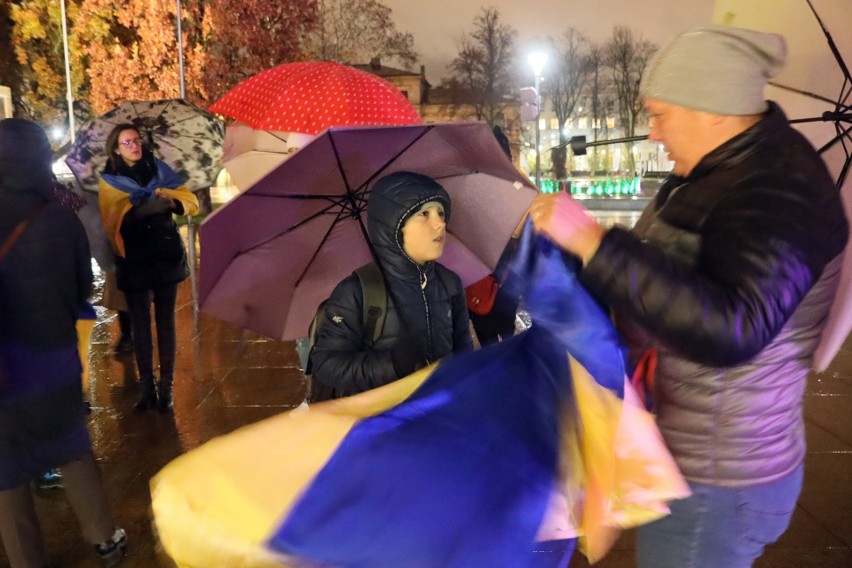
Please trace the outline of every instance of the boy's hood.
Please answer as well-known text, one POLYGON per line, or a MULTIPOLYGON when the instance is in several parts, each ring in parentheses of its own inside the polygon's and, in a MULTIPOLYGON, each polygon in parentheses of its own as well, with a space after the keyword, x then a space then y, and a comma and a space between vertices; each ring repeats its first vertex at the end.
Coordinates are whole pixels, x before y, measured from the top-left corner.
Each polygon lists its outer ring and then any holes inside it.
POLYGON ((402 227, 407 219, 421 208, 423 204, 432 201, 439 201, 444 207, 445 219, 449 222, 451 211, 450 197, 442 186, 427 176, 410 172, 399 172, 389 175, 376 182, 369 197, 368 206, 368 234, 383 267, 390 265, 401 267, 405 265, 414 264, 405 254, 402 245, 402 227))

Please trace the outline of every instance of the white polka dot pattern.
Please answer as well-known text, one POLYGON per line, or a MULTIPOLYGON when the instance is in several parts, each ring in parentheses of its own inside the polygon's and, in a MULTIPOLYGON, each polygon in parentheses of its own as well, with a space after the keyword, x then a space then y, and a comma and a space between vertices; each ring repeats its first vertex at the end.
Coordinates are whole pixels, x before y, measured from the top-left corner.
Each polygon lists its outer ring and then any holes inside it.
POLYGON ((393 84, 375 75, 333 62, 299 62, 280 65, 258 74, 240 83, 211 106, 210 111, 237 119, 256 129, 278 131, 296 131, 315 135, 332 126, 363 125, 394 125, 421 124, 422 120, 416 109, 393 84))

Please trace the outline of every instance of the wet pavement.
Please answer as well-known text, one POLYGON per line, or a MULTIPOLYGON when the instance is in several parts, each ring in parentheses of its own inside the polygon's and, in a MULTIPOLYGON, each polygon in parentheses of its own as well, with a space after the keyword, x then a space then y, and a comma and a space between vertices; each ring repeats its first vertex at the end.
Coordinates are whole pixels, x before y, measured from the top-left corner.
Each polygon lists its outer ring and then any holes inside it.
MULTIPOLYGON (((109 350, 119 335, 115 314, 100 309, 90 352, 91 380, 86 394, 93 407, 90 424, 94 450, 102 470, 117 524, 126 528, 129 535, 129 556, 120 566, 145 568, 171 565, 157 548, 151 526, 148 481, 161 467, 180 454, 224 433, 295 407, 303 400, 305 387, 292 342, 274 341, 206 316, 194 317, 189 282, 183 283, 179 291, 177 314, 178 348, 175 377, 175 414, 135 413, 131 410, 140 392, 132 353, 116 355, 109 350)), ((852 567, 852 339, 848 341, 826 374, 811 376, 805 403, 809 451, 806 460, 804 488, 790 529, 755 566, 767 568, 852 567)), ((81 540, 75 519, 61 490, 38 490, 36 500, 52 567, 94 568, 100 565, 91 548, 81 540)), ((595 565, 603 568, 633 568, 634 537, 627 531, 604 560, 595 565)), ((570 567, 589 566, 577 554, 570 567)), ((0 553, 0 568, 8 568, 8 561, 0 553)))

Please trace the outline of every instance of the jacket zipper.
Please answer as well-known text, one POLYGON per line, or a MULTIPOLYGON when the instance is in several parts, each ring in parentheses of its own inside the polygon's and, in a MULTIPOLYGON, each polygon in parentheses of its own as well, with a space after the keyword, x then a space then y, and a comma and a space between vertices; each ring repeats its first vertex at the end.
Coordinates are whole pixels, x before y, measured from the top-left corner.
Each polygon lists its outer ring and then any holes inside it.
POLYGON ((431 318, 431 314, 428 303, 425 290, 428 281, 425 273, 421 269, 419 265, 417 266, 419 277, 421 298, 423 301, 426 319, 427 333, 427 363, 431 364, 433 357, 433 344, 431 318))

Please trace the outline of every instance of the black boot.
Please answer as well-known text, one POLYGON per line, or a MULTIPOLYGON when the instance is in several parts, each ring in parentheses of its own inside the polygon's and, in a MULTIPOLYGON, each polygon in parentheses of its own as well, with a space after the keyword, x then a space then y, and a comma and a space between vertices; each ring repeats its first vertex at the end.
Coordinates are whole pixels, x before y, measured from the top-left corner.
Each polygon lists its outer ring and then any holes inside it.
POLYGON ((166 412, 173 411, 174 407, 173 402, 173 377, 170 375, 164 375, 160 377, 158 392, 158 409, 162 412, 166 412))
POLYGON ((155 381, 153 376, 149 376, 145 377, 141 377, 142 388, 142 392, 139 400, 134 407, 134 411, 141 412, 149 410, 153 410, 157 408, 158 400, 155 381))
POLYGON ((129 313, 125 311, 118 311, 118 318, 120 330, 120 338, 113 348, 113 351, 117 353, 132 351, 133 347, 131 322, 129 313))

